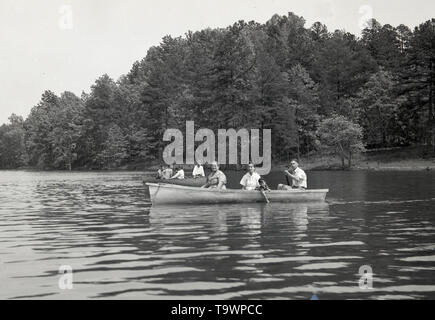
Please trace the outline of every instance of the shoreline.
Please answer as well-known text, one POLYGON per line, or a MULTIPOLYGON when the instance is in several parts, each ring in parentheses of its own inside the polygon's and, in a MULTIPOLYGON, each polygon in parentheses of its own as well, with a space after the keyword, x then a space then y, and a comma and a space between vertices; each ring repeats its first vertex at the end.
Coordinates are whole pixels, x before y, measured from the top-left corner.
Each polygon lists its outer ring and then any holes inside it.
MULTIPOLYGON (((305 162, 301 159, 301 168, 306 171, 370 171, 435 171, 435 160, 412 160, 388 162, 375 162, 357 163, 350 168, 343 169, 338 163, 327 164, 312 162, 305 162)), ((147 172, 154 173, 157 167, 152 165, 145 165, 143 166, 136 166, 134 167, 126 166, 110 169, 100 169, 78 168, 72 170, 48 169, 42 169, 26 167, 11 169, 0 169, 0 171, 24 171, 47 172, 114 172, 118 171, 133 172, 147 172)), ((287 163, 280 162, 276 164, 272 165, 271 173, 276 172, 280 172, 286 170, 287 163)), ((245 171, 242 169, 238 170, 231 168, 226 168, 225 171, 245 171)), ((184 169, 189 171, 190 167, 186 165, 184 169)))

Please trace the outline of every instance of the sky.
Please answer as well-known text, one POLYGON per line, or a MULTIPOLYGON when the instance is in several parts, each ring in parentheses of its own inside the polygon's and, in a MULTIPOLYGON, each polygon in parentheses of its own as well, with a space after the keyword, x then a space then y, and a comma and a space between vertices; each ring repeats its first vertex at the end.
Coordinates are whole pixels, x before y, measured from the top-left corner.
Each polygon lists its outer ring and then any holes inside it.
POLYGON ((80 96, 83 91, 88 92, 97 78, 106 73, 115 80, 129 72, 133 63, 145 57, 148 49, 159 44, 164 35, 181 36, 190 30, 196 31, 206 28, 226 27, 239 20, 265 22, 275 14, 285 15, 290 11, 305 18, 308 27, 318 20, 327 25, 330 31, 340 28, 359 36, 364 21, 373 17, 383 24, 399 25, 404 24, 413 28, 423 22, 435 17, 435 1, 425 0, 221 0, 45 0, 32 1, 24 0, 0 0, 0 124, 8 122, 8 117, 13 113, 26 117, 33 106, 37 105, 44 90, 50 90, 58 94, 64 91, 70 91, 80 96))

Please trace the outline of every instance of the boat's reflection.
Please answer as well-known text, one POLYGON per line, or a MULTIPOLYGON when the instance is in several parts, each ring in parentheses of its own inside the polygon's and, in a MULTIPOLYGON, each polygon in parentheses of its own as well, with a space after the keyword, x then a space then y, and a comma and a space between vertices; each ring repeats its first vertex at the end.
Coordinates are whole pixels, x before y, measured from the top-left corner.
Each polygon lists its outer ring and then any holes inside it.
POLYGON ((162 206, 152 207, 150 211, 150 224, 154 227, 163 227, 168 224, 173 225, 184 224, 188 223, 192 225, 204 224, 208 226, 213 225, 212 228, 215 234, 227 234, 229 227, 239 226, 244 229, 245 233, 253 235, 270 226, 275 228, 283 225, 286 229, 290 227, 296 231, 302 232, 306 231, 309 223, 309 216, 314 215, 318 218, 322 215, 329 215, 329 205, 324 202, 320 203, 311 203, 283 204, 277 203, 263 204, 259 203, 244 205, 196 205, 162 206))

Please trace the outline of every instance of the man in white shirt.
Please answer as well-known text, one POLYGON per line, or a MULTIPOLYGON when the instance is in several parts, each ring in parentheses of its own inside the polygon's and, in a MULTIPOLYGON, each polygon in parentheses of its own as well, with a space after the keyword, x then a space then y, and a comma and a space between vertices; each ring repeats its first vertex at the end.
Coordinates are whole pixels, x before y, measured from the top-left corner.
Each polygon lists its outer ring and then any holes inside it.
POLYGON ((193 178, 205 177, 205 175, 203 167, 198 161, 194 168, 192 174, 193 178))
POLYGON ((259 183, 259 179, 261 178, 259 174, 255 172, 255 166, 251 163, 248 168, 248 172, 244 175, 240 182, 243 188, 243 190, 254 190, 260 186, 259 183))
POLYGON ((292 171, 290 172, 286 169, 284 172, 286 176, 292 179, 292 188, 295 189, 307 189, 307 177, 304 171, 300 168, 298 163, 296 160, 292 160, 291 163, 291 167, 292 171))

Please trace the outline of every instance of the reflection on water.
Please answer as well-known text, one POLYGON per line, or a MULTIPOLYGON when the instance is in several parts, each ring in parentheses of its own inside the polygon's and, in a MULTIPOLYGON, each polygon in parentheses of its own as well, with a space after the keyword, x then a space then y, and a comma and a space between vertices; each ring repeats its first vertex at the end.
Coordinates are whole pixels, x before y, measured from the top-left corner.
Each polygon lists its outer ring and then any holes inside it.
MULTIPOLYGON (((0 298, 45 298, 186 299, 235 299, 239 298, 292 299, 309 299, 314 293, 321 299, 369 299, 435 298, 435 237, 434 216, 435 174, 425 173, 382 173, 350 172, 336 173, 316 172, 309 175, 311 188, 330 187, 329 204, 271 204, 151 207, 145 194, 139 173, 49 173, 4 171, 0 176, 0 298), (374 288, 369 291, 358 288, 358 270, 361 265, 370 265, 374 272, 374 288), (74 289, 59 290, 59 268, 62 264, 73 267, 74 289)), ((272 185, 281 183, 280 176, 270 175, 267 181, 272 185)), ((238 176, 234 175, 229 178, 236 181, 238 176)))

